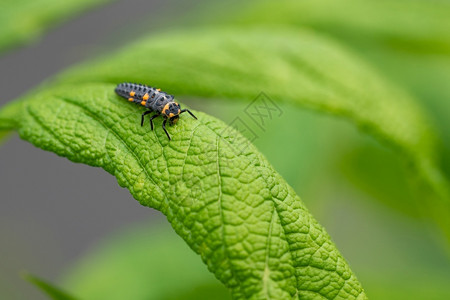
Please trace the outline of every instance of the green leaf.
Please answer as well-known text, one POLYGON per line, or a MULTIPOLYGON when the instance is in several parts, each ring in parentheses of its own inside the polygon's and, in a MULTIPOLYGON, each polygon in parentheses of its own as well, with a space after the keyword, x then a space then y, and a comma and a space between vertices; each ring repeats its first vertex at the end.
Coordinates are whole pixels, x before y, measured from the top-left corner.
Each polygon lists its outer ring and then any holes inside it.
POLYGON ((196 22, 236 24, 243 25, 261 24, 306 26, 361 43, 378 43, 390 48, 400 50, 407 53, 421 53, 450 54, 450 17, 450 5, 449 1, 399 0, 395 1, 385 0, 368 0, 364 1, 352 0, 337 1, 329 0, 302 1, 290 0, 274 1, 266 0, 235 2, 233 14, 219 14, 230 3, 215 4, 206 8, 202 17, 196 16, 196 22))
POLYGON ((230 2, 217 3, 205 8, 202 15, 189 19, 192 24, 230 24, 242 26, 267 25, 287 25, 300 28, 309 27, 337 38, 350 46, 379 69, 388 77, 417 95, 418 100, 432 113, 434 121, 439 127, 442 142, 444 146, 442 168, 447 174, 447 182, 450 171, 449 151, 450 147, 450 134, 448 121, 449 102, 442 100, 450 97, 449 81, 450 55, 450 2, 438 0, 429 1, 423 0, 369 0, 363 1, 353 0, 335 1, 331 0, 297 1, 293 0, 271 1, 234 1, 233 6, 233 14, 219 14, 227 6, 231 6, 230 2))
POLYGON ((324 230, 311 216, 295 193, 279 176, 253 146, 223 123, 200 112, 195 112, 199 121, 185 115, 170 131, 173 140, 169 142, 161 128, 161 120, 155 121, 156 130, 151 133, 148 127, 141 127, 139 121, 141 110, 114 94, 114 84, 97 83, 59 86, 37 94, 26 101, 13 104, 21 116, 18 130, 21 137, 44 149, 52 151, 73 161, 101 167, 115 176, 121 186, 127 187, 135 198, 143 205, 157 209, 164 213, 176 231, 204 261, 219 280, 231 289, 234 298, 272 298, 276 299, 325 297, 364 298, 363 290, 324 230), (241 152, 236 151, 243 146, 247 147, 241 152))
POLYGON ((33 284, 48 295, 50 299, 59 300, 74 300, 76 299, 63 291, 59 288, 48 282, 30 274, 26 274, 22 276, 28 281, 33 284))
POLYGON ((230 299, 230 295, 227 289, 219 282, 213 276, 201 262, 200 258, 194 253, 189 248, 180 237, 176 235, 166 222, 153 222, 136 224, 122 232, 115 234, 98 245, 71 268, 63 281, 67 290, 72 291, 81 299, 99 299, 120 300, 124 299, 143 300, 188 300, 192 299, 201 300, 215 299, 220 300, 230 299))
POLYGON ((307 31, 263 28, 245 30, 215 30, 167 34, 145 40, 104 61, 90 64, 67 73, 51 86, 43 87, 0 112, 0 127, 15 127, 23 138, 44 149, 52 151, 73 161, 101 167, 115 176, 121 186, 127 187, 138 201, 163 212, 177 232, 204 261, 219 280, 231 289, 234 298, 354 298, 365 299, 364 291, 324 230, 313 218, 293 191, 260 154, 237 133, 214 118, 196 111, 199 121, 186 116, 169 130, 173 139, 170 143, 160 128, 161 120, 156 121, 156 130, 152 132, 139 124, 140 110, 114 94, 114 85, 121 81, 140 81, 161 87, 173 94, 209 98, 225 98, 250 100, 263 91, 276 101, 284 101, 343 117, 400 152, 411 161, 425 182, 445 194, 441 175, 434 165, 435 145, 431 127, 420 109, 409 96, 386 83, 359 59, 334 42, 307 31))
POLYGON ((2 0, 0 4, 0 51, 18 44, 22 44, 36 38, 49 29, 52 25, 68 19, 70 17, 90 8, 111 1, 109 0, 67 0, 63 1, 45 0, 2 0))
POLYGON ((369 66, 342 46, 313 32, 286 28, 272 29, 267 28, 246 30, 198 31, 188 35, 184 32, 150 38, 100 63, 91 63, 74 71, 70 71, 59 79, 62 83, 140 81, 170 88, 170 93, 207 98, 243 99, 249 101, 263 91, 275 101, 285 102, 339 116, 354 123, 358 127, 396 151, 411 165, 419 202, 425 202, 426 209, 422 211, 423 215, 434 220, 450 240, 450 197, 448 181, 438 166, 440 159, 436 141, 436 131, 422 109, 411 96, 386 82, 369 66))

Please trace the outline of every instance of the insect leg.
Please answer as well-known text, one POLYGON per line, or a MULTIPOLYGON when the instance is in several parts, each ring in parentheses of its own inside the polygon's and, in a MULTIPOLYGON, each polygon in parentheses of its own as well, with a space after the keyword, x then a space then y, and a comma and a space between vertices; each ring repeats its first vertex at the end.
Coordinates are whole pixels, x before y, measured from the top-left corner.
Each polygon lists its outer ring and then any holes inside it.
POLYGON ((168 119, 164 119, 163 124, 162 122, 162 126, 169 140, 171 140, 170 136, 165 127, 167 120, 168 119))
POLYGON ((193 118, 197 119, 197 117, 191 112, 189 111, 191 110, 186 109, 182 109, 184 110, 181 110, 180 114, 186 112, 188 112, 193 118))
POLYGON ((157 114, 153 115, 150 119, 151 130, 153 130, 154 126, 153 125, 153 119, 154 119, 160 115, 158 112, 157 114))
POLYGON ((144 116, 152 112, 152 110, 148 110, 148 111, 143 112, 141 118, 141 126, 143 126, 144 120, 144 116))

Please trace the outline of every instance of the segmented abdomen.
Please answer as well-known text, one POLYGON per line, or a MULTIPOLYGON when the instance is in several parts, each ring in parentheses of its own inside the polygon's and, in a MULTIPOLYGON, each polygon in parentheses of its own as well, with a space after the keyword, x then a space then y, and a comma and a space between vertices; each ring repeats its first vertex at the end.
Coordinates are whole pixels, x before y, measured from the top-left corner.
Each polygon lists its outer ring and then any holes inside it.
POLYGON ((118 95, 123 97, 127 99, 131 102, 137 103, 142 105, 157 112, 161 112, 164 106, 169 102, 173 101, 174 97, 173 96, 161 91, 160 90, 146 85, 133 83, 121 83, 116 87, 115 91, 118 95))

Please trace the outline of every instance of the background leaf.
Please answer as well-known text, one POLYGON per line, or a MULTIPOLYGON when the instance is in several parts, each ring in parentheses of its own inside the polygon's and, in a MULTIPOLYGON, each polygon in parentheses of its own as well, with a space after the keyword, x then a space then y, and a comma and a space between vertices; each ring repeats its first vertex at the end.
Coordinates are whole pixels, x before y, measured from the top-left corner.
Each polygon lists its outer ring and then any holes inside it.
POLYGON ((348 0, 337 2, 328 0, 310 1, 299 1, 283 0, 278 2, 266 1, 253 1, 216 4, 205 9, 202 17, 197 16, 189 21, 196 24, 231 24, 245 27, 257 25, 287 25, 300 28, 310 28, 334 37, 351 47, 380 70, 386 78, 416 94, 418 99, 432 114, 435 122, 439 127, 440 141, 443 154, 438 162, 449 178, 450 172, 450 131, 446 130, 450 125, 448 121, 449 102, 444 99, 450 98, 450 90, 447 83, 450 79, 450 39, 448 33, 450 29, 450 2, 438 0, 428 1, 418 0, 380 1, 372 0, 360 1, 348 0), (233 6, 235 14, 220 14, 226 7, 233 6))
POLYGON ((75 300, 75 298, 74 298, 65 292, 55 286, 44 280, 32 275, 28 274, 24 275, 24 277, 26 280, 33 284, 48 295, 50 299, 59 300, 75 300))
POLYGON ((53 25, 81 12, 93 7, 111 1, 109 0, 81 0, 77 1, 69 0, 64 1, 42 0, 2 0, 0 4, 0 52, 15 45, 22 44, 36 38, 53 25))
POLYGON ((348 0, 337 2, 330 0, 306 1, 282 0, 277 3, 270 1, 265 0, 261 1, 252 1, 216 4, 205 10, 202 20, 209 23, 248 25, 261 24, 307 26, 327 33, 345 40, 360 43, 378 43, 391 48, 401 49, 410 52, 442 54, 450 54, 450 38, 448 34, 450 27, 450 21, 448 17, 450 6, 449 1, 434 0, 430 1, 416 0, 379 1, 371 0, 362 1, 348 0), (234 14, 223 14, 211 12, 223 10, 228 5, 238 6, 234 14))
POLYGON ((199 257, 191 251, 187 245, 179 238, 167 224, 152 222, 140 224, 117 233, 110 238, 97 245, 94 250, 77 262, 65 277, 63 286, 81 299, 145 299, 149 300, 190 299, 206 300, 213 299, 231 299, 228 290, 216 280, 201 262, 199 257))

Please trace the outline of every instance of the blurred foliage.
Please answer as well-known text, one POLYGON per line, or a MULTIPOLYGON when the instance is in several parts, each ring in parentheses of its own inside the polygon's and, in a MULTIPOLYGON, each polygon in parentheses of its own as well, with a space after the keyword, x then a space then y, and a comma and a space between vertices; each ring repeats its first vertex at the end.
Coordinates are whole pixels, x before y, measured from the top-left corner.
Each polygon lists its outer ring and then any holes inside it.
POLYGON ((62 1, 46 0, 2 0, 0 3, 0 52, 17 45, 26 43, 40 36, 51 27, 55 26, 56 23, 66 21, 71 17, 91 8, 112 0, 66 0, 62 1))
POLYGON ((352 40, 358 43, 380 44, 393 49, 399 49, 413 53, 425 53, 450 54, 450 20, 448 16, 450 9, 450 1, 434 0, 429 1, 419 0, 366 0, 362 1, 354 0, 345 0, 337 2, 330 0, 307 0, 303 1, 287 0, 275 1, 263 0, 261 1, 247 1, 239 5, 238 2, 214 3, 212 8, 205 12, 204 19, 210 23, 230 23, 242 25, 267 24, 277 25, 283 24, 312 27, 347 40, 352 40), (219 13, 226 7, 236 6, 233 14, 225 14, 219 13))
POLYGON ((214 275, 209 272, 201 260, 171 228, 167 222, 155 223, 147 224, 140 224, 118 233, 100 243, 78 262, 76 262, 70 273, 63 279, 63 286, 81 299, 123 299, 172 300, 193 299, 204 300, 215 299, 219 300, 231 298, 227 289, 215 279, 214 275))
POLYGON ((264 1, 231 1, 216 3, 204 11, 202 18, 196 17, 194 23, 198 23, 199 19, 208 24, 230 24, 242 26, 253 26, 262 24, 275 26, 286 25, 304 28, 309 27, 333 37, 353 48, 362 56, 383 72, 383 76, 400 85, 417 95, 417 99, 434 115, 434 122, 438 124, 443 145, 442 168, 450 176, 450 135, 448 115, 450 111, 450 89, 450 28, 450 1, 446 0, 380 0, 367 0, 363 1, 353 0, 336 1, 328 0, 315 0, 298 1, 292 0, 264 1), (232 8, 233 14, 223 14, 219 12, 232 8))
POLYGON ((26 274, 22 277, 28 281, 33 284, 49 296, 49 298, 56 300, 75 300, 75 298, 74 298, 52 284, 48 282, 33 275, 27 274, 26 274))

